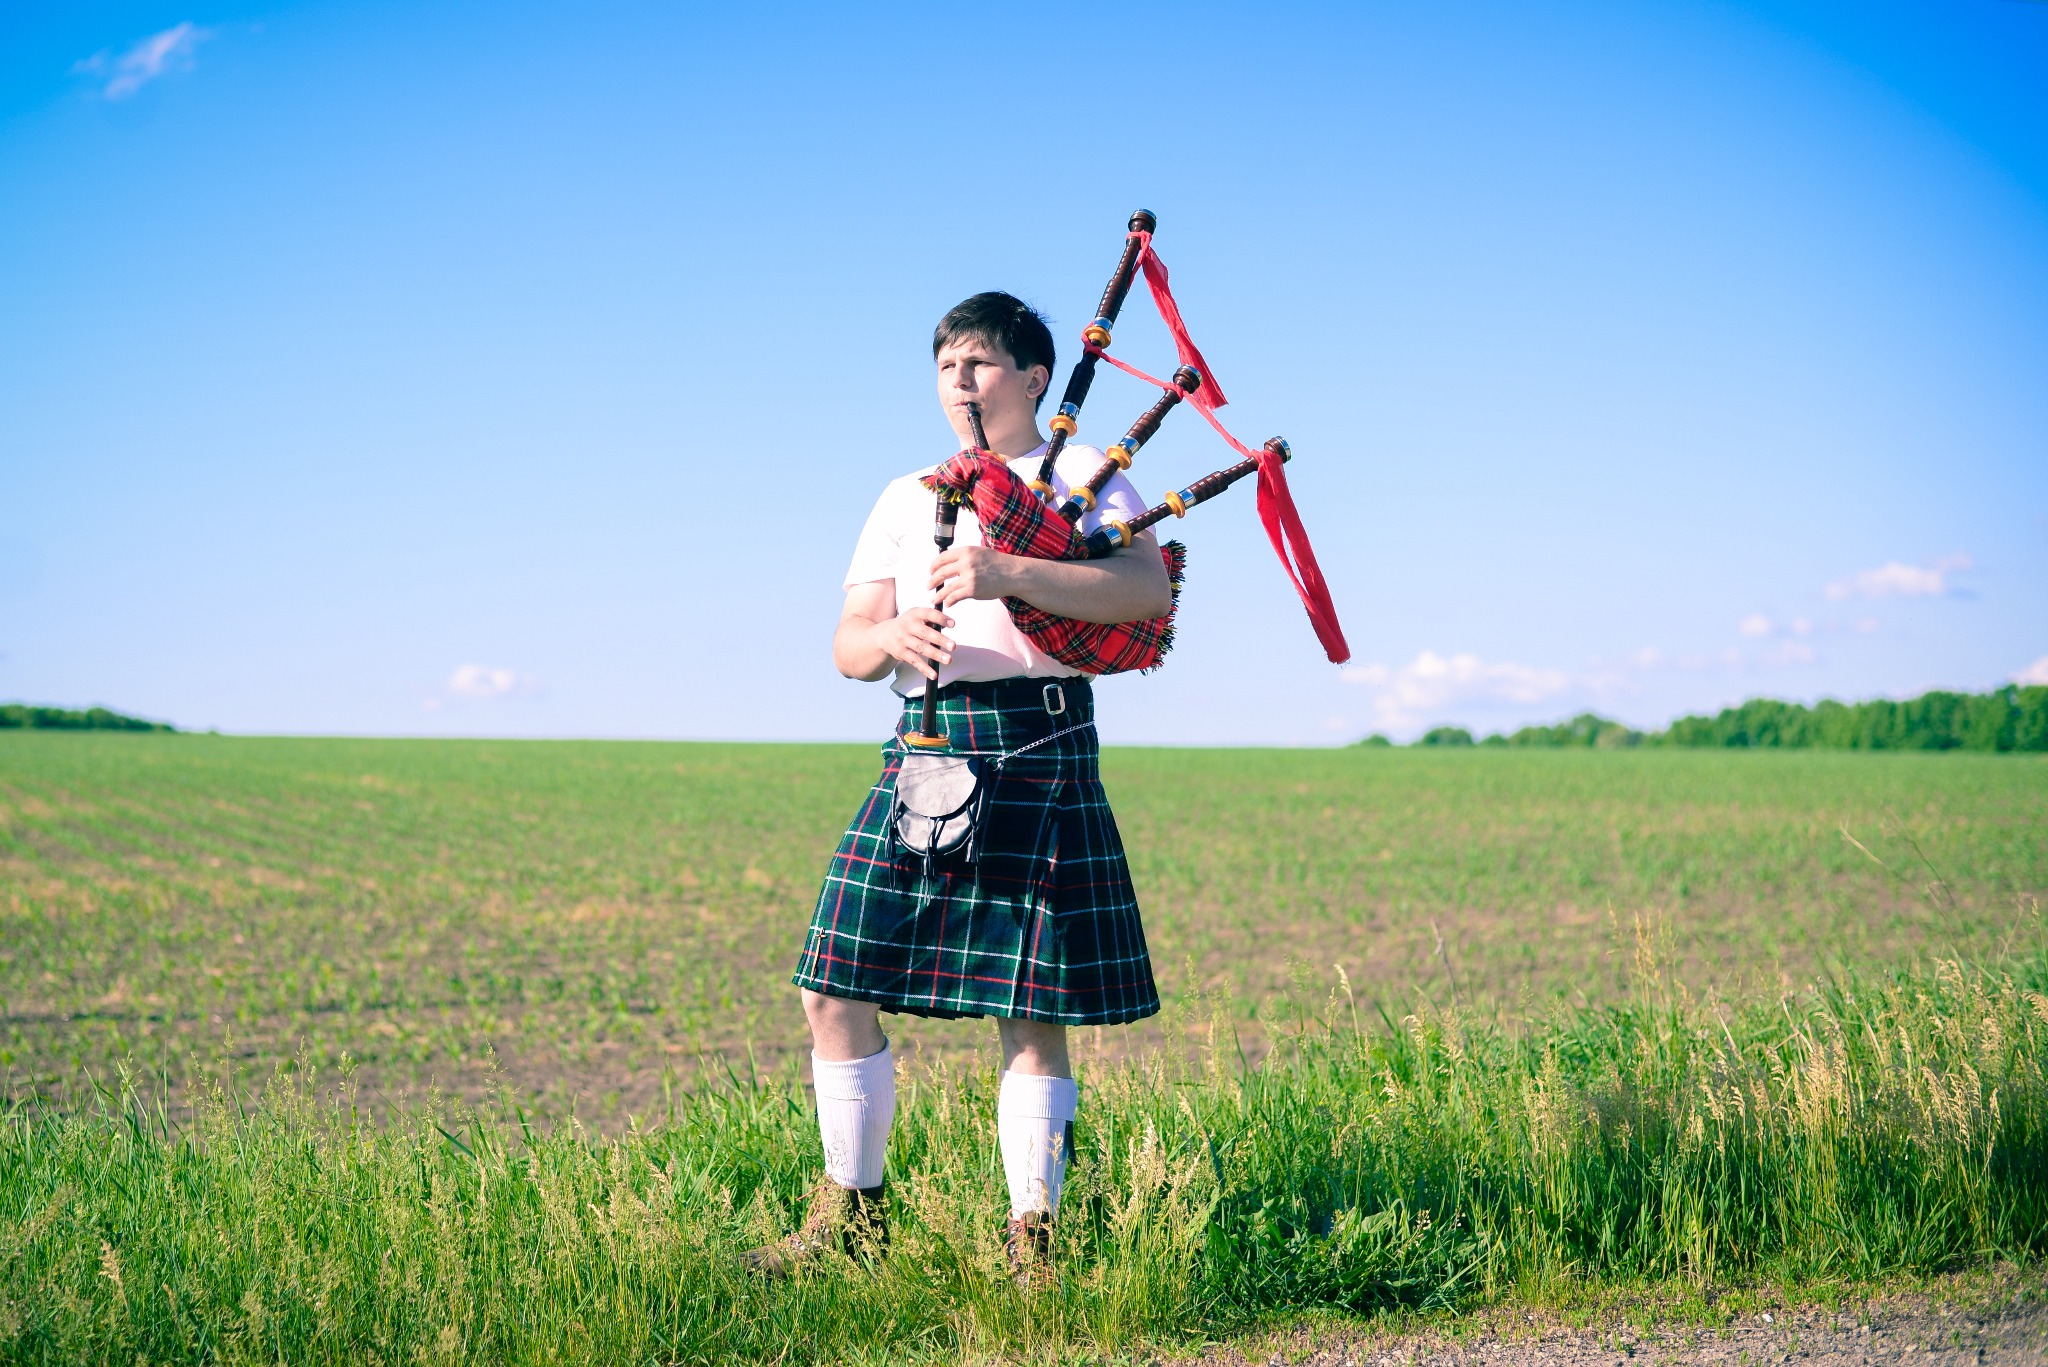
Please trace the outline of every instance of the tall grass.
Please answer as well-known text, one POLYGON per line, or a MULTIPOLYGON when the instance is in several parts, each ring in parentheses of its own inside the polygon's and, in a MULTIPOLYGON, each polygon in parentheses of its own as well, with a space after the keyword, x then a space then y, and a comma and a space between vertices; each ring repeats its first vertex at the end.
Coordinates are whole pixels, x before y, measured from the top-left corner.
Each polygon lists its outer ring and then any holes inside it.
POLYGON ((984 1070, 907 1076, 891 1153, 895 1240, 886 1259, 766 1287, 741 1275, 734 1254, 786 1227, 819 1159, 807 1097, 793 1077, 729 1080, 678 1100, 667 1122, 608 1141, 426 1108, 395 1128, 364 1123, 341 1093, 281 1084, 246 1106, 218 1089, 187 1129, 129 1085, 88 1114, 16 1110, 0 1126, 0 1352, 8 1361, 518 1362, 1046 1357, 1225 1332, 1305 1308, 1447 1307, 1552 1296, 1602 1284, 1865 1278, 2040 1257, 2048 1240, 2048 956, 2033 951, 1984 967, 1945 961, 1888 976, 1840 976, 1791 997, 1732 1006, 1691 998, 1644 964, 1631 1000, 1520 1032, 1430 1009, 1392 1021, 1336 993, 1255 1070, 1239 1067, 1226 1021, 1205 1065, 1113 1067, 1085 1077, 1082 1131, 1061 1225, 1062 1288, 1026 1299, 1002 1277, 996 1235, 1004 1191, 993 1136, 994 1077, 984 1070))

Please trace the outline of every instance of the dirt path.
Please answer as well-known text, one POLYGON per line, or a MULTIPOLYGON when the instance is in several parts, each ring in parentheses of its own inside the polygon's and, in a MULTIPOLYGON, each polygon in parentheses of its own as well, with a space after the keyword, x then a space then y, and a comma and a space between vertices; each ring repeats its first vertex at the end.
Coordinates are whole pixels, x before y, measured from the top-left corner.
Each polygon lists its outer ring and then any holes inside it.
POLYGON ((1721 1324, 1645 1329, 1616 1317, 1575 1325, 1518 1312, 1483 1315, 1450 1331, 1405 1332, 1350 1337, 1308 1331, 1211 1352, 1196 1360, 1203 1367, 1498 1367, 1656 1367, 1660 1364, 1729 1364, 1733 1367, 1786 1363, 1841 1367, 1900 1362, 2048 1367, 2048 1291, 2037 1276, 2023 1286, 2013 1279, 1957 1297, 1894 1296, 1836 1309, 1802 1308, 1746 1311, 1721 1324))

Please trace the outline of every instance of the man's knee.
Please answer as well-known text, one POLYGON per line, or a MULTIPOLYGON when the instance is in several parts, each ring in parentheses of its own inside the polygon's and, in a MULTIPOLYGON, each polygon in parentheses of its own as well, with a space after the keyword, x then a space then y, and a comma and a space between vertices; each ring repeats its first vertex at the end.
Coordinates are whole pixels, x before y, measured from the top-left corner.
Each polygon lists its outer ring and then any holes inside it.
POLYGON ((1006 1068, 1033 1073, 1061 1076, 1070 1074, 1067 1051, 1067 1029, 1061 1024, 1010 1017, 999 1022, 1006 1068))
POLYGON ((1067 1028, 1062 1024, 1026 1019, 1012 1019, 1004 1022, 1004 1028, 1014 1041, 1021 1046, 1037 1049, 1064 1045, 1067 1028))
POLYGON ((879 1007, 874 1003, 829 996, 804 988, 802 997, 815 1048, 825 1057, 865 1057, 886 1046, 879 1024, 879 1007))

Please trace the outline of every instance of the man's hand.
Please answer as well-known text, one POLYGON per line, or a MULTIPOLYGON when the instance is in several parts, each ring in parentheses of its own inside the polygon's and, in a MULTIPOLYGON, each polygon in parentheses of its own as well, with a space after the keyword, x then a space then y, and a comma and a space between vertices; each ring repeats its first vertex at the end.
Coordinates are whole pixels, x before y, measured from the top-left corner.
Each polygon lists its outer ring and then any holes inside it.
POLYGON ((898 613, 892 579, 855 584, 848 591, 833 644, 833 659, 840 672, 850 678, 874 682, 891 674, 899 662, 912 667, 928 679, 936 678, 935 660, 940 666, 950 661, 954 643, 941 632, 955 625, 954 619, 938 609, 921 605, 898 613))
POLYGON ((953 643, 941 631, 955 624, 953 619, 937 609, 929 607, 913 607, 888 620, 875 624, 868 641, 892 659, 911 666, 928 679, 937 679, 937 667, 950 661, 953 643))
POLYGON ((966 599, 996 599, 1016 594, 1017 586, 1014 565, 1021 557, 979 546, 956 546, 938 555, 933 562, 929 585, 935 592, 940 607, 947 607, 966 599))
POLYGON ((953 547, 935 558, 929 583, 942 607, 965 600, 1016 597, 1054 615, 1092 623, 1117 623, 1164 616, 1172 606, 1171 587, 1157 543, 1149 531, 1139 534, 1133 547, 1098 560, 1049 560, 1009 554, 980 546, 953 547))

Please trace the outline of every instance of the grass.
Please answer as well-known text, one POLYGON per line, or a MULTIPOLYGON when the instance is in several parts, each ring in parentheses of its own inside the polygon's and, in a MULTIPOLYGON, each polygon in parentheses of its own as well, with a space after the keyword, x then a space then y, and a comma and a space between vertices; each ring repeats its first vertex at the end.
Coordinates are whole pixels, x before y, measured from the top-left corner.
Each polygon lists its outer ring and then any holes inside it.
POLYGON ((895 1024, 914 1046, 891 1152, 897 1241, 879 1264, 769 1288, 739 1277, 736 1251, 786 1228, 819 1164, 787 976, 824 857, 875 768, 872 748, 337 741, 16 733, 0 737, 0 1050, 11 1107, 0 1115, 0 1361, 303 1362, 1093 1359, 1191 1346, 1315 1315, 1441 1313, 1629 1293, 1696 1299, 1773 1283, 1806 1291, 2040 1260, 2048 1221, 2048 950, 2038 908, 2048 880, 2048 765, 2028 758, 1828 754, 1118 751, 1105 758, 1170 1007, 1147 1031, 1086 1032, 1080 1141, 1063 1220, 1061 1291, 1024 1300, 1001 1277, 994 1221, 1002 1202, 986 1024, 895 1024))
POLYGON ((1195 1343, 1308 1311, 1441 1310, 1623 1285, 1825 1284, 2039 1257, 2048 1238, 2048 961, 2035 945, 2026 957, 1983 969, 1943 960, 1924 973, 1837 977, 1795 997, 1728 1010, 1676 991, 1647 960, 1631 1000, 1558 1016, 1518 1036, 1449 1011, 1372 1022, 1342 993, 1284 1037, 1257 1070, 1221 1046, 1200 1066, 1114 1064, 1086 1074, 1084 1121, 1062 1221, 1062 1288, 1027 1299, 1002 1277, 992 1222, 1003 1191, 989 1136, 993 1078, 984 1068, 909 1077, 892 1146, 895 1239, 887 1257, 764 1287, 737 1272, 737 1251, 782 1229, 816 1166, 816 1135, 795 1076, 699 1089, 654 1128, 596 1140, 568 1126, 543 1134, 441 1110, 380 1128, 298 1077, 249 1106, 216 1091, 187 1128, 133 1089, 69 1116, 16 1111, 0 1127, 0 1344, 10 1361, 577 1362, 1074 1359, 1195 1343))
MULTIPOLYGON (((788 980, 826 856, 877 768, 873 747, 306 740, 17 732, 0 734, 0 1073, 11 1096, 77 1101, 84 1078, 131 1056, 171 1075, 176 1099, 224 1053, 263 1079, 277 1061, 356 1062, 365 1104, 383 1108, 440 1088, 477 1102, 511 1085, 536 1115, 614 1131, 660 1104, 666 1083, 694 1084, 700 1059, 745 1056, 769 1068, 803 1044, 788 980)), ((1561 1002, 1594 1007, 1626 993, 1627 928, 1638 914, 1669 926, 1685 980, 1731 997, 1788 991, 1828 964, 1895 964, 1929 952, 1985 960, 2027 902, 2048 893, 2048 763, 2031 757, 1831 754, 1311 752, 1118 750, 1104 757, 1170 1012, 1160 1022, 1083 1042, 1113 1058, 1187 1045, 1208 1019, 1185 1003, 1224 997, 1250 1058, 1273 1037, 1259 1014, 1286 995, 1320 995, 1340 964, 1362 999, 1400 1016, 1420 999, 1517 1020, 1561 1002)), ((910 1025, 898 1032, 925 1057, 964 1063, 987 1044, 985 1024, 910 1025)))

